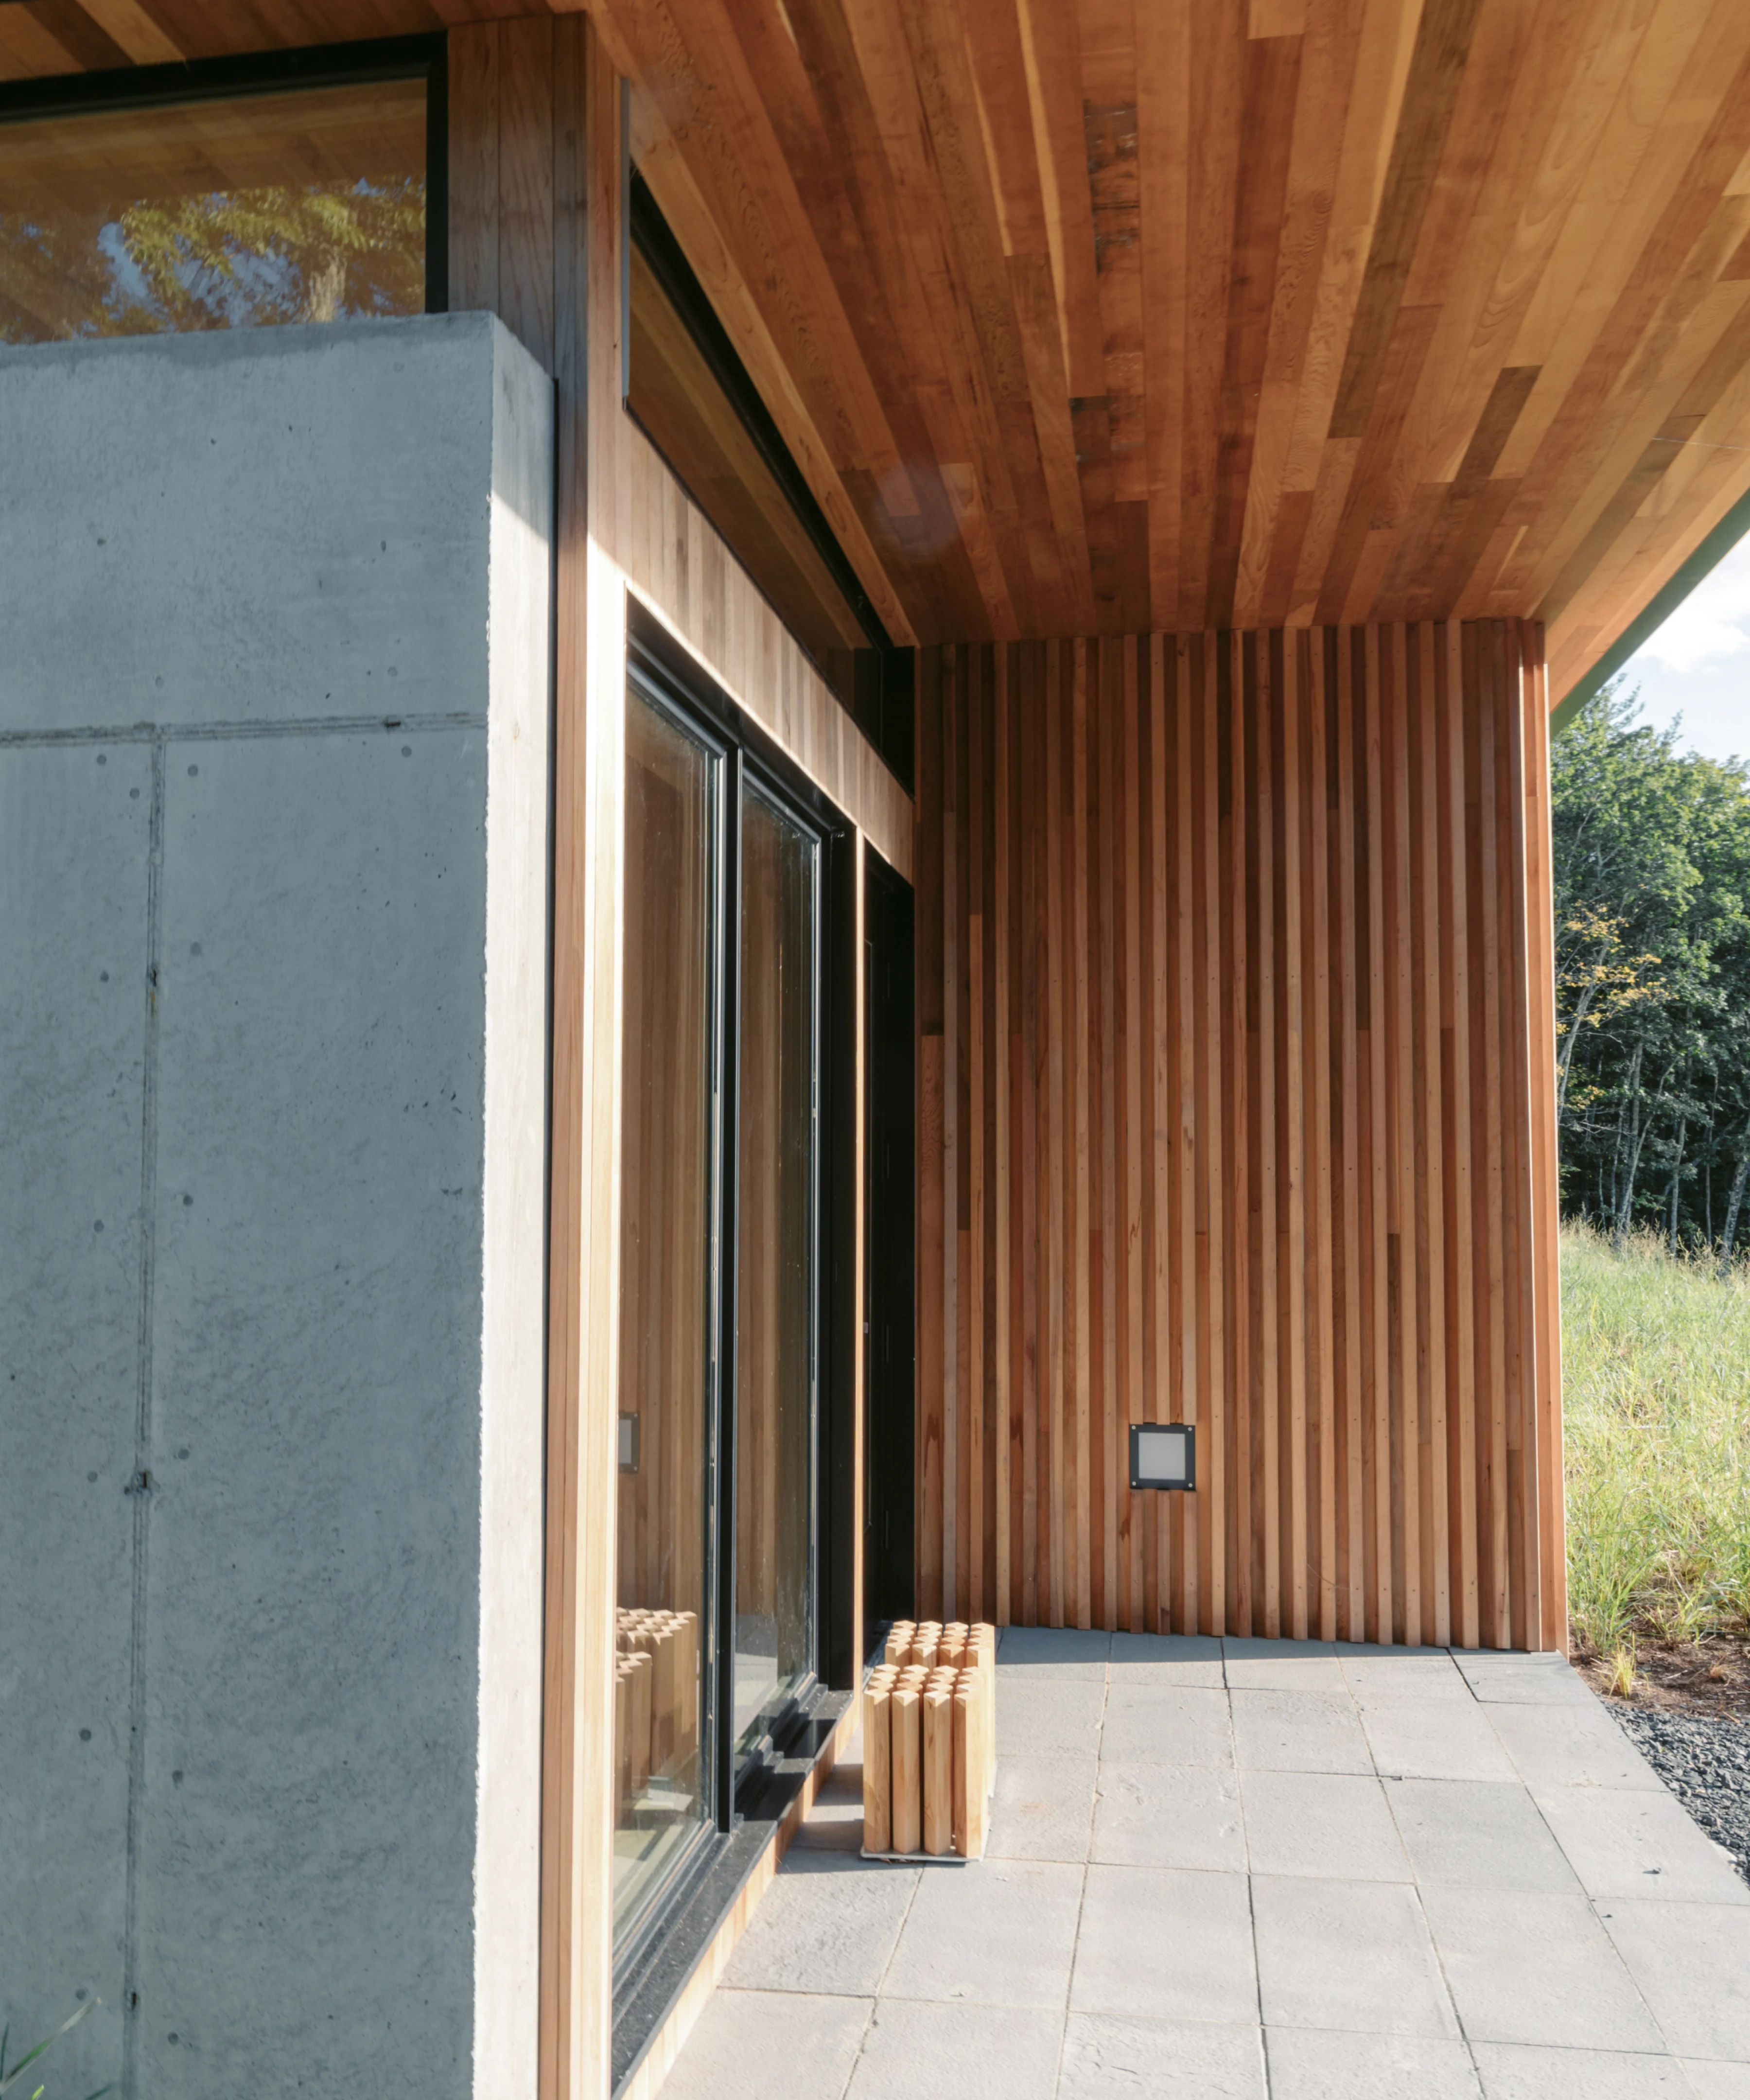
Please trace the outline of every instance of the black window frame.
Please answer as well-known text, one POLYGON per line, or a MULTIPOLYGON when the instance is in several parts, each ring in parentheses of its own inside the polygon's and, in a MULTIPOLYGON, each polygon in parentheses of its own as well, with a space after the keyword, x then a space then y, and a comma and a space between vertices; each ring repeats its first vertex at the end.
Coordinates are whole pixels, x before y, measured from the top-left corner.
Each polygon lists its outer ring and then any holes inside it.
POLYGON ((712 933, 718 971, 713 1065, 721 1092, 710 1246, 715 1377, 707 1440, 711 1629, 702 1714, 710 1715, 712 1813, 614 1952, 615 2001, 659 1958, 663 1935, 787 1754, 806 1737, 820 1696, 853 1687, 856 1390, 861 1316, 855 1286, 857 1153, 857 847, 852 822, 635 598, 627 598, 627 677, 699 739, 725 756, 719 777, 718 925, 712 933), (813 1652, 812 1674, 789 1696, 759 1754, 738 1770, 734 1728, 737 1212, 740 1045, 741 810, 744 782, 819 840, 816 943, 813 1277, 814 1388, 810 1568, 813 1652))
POLYGON ((55 116, 166 107, 295 90, 424 78, 426 86, 425 312, 432 314, 448 311, 448 150, 447 38, 439 33, 306 47, 289 51, 37 77, 0 84, 0 124, 55 116))

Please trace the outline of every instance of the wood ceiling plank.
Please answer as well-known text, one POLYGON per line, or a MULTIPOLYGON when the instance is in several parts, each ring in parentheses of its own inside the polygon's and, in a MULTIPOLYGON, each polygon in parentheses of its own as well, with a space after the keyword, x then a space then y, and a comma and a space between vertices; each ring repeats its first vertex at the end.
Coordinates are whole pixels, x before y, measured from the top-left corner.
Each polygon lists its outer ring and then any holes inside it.
POLYGON ((12 81, 58 75, 82 70, 73 52, 29 10, 18 4, 0 5, 0 79, 12 81))
POLYGON ((1286 225, 1285 204, 1302 64, 1300 38, 1253 38, 1246 42, 1243 137, 1256 143, 1242 157, 1235 201, 1233 265, 1229 280, 1219 426, 1218 470, 1208 588, 1210 624, 1233 623, 1244 525, 1254 465, 1254 448, 1286 225))
POLYGON ((1536 488, 1536 514, 1523 518, 1531 529, 1502 584, 1527 586, 1559 523, 1571 515, 1616 438, 1620 419, 1610 412, 1623 374, 1668 296, 1673 270, 1704 236, 1710 219, 1750 142, 1750 21, 1744 23, 1745 53, 1717 103, 1716 115, 1668 202, 1526 473, 1519 501, 1526 505, 1525 487, 1536 488))
POLYGON ((1369 0, 1363 18, 1355 72, 1347 109, 1338 174, 1284 478, 1285 492, 1309 498, 1287 512, 1289 532, 1298 533, 1298 556, 1285 546, 1272 559, 1294 576, 1287 618, 1310 620, 1322 578, 1322 566, 1338 529, 1359 448, 1357 440, 1330 438, 1331 422, 1411 68, 1418 15, 1400 0, 1369 0))
MULTIPOLYGON (((1223 380, 1230 283, 1233 267, 1232 237, 1241 158, 1241 114, 1245 101, 1247 41, 1243 18, 1235 10, 1192 10, 1188 71, 1196 84, 1191 99, 1187 212, 1184 425, 1181 462, 1179 594, 1175 626, 1192 632, 1211 627, 1210 560, 1218 494, 1223 380)), ((1164 623, 1170 615, 1163 606, 1156 616, 1164 623)))
POLYGON ((1100 390, 1103 364, 1092 252, 1089 236, 1092 211, 1086 165, 1078 49, 1073 9, 1058 0, 1016 0, 1057 296, 1064 360, 1072 397, 1092 395, 1100 390))
POLYGON ((1302 535, 1310 509, 1310 492, 1288 490, 1296 414, 1305 378, 1307 348, 1315 322, 1360 48, 1362 8, 1351 1, 1316 12, 1300 43, 1298 84, 1278 249, 1234 595, 1233 617, 1236 624, 1281 624, 1286 617, 1302 535), (1276 541, 1285 496, 1298 496, 1286 516, 1286 545, 1276 541))
POLYGON ((1428 0, 1422 15, 1393 143, 1391 159, 1329 429, 1333 438, 1364 435, 1382 384, 1425 214, 1433 195, 1448 130, 1459 97, 1481 0, 1428 0))
POLYGON ((1161 627, 1179 608, 1181 528, 1179 489, 1183 429, 1189 115, 1188 16, 1184 5, 1162 4, 1144 7, 1136 20, 1139 165, 1143 261, 1143 324, 1145 377, 1144 420, 1148 465, 1151 625, 1161 627))
POLYGON ((176 62, 187 55, 140 0, 80 0, 82 11, 123 54, 122 62, 143 64, 176 62))

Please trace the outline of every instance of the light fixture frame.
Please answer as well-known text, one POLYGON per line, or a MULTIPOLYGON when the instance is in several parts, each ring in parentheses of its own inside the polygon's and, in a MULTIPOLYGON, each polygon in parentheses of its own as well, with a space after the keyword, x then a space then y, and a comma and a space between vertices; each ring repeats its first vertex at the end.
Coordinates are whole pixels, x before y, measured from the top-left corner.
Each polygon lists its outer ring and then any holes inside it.
POLYGON ((1130 1424, 1130 1486, 1134 1490, 1196 1492, 1196 1425, 1181 1423, 1133 1423, 1130 1424), (1173 1431, 1182 1436, 1185 1464, 1182 1479, 1143 1472, 1140 1446, 1145 1435, 1157 1436, 1166 1431, 1173 1431))

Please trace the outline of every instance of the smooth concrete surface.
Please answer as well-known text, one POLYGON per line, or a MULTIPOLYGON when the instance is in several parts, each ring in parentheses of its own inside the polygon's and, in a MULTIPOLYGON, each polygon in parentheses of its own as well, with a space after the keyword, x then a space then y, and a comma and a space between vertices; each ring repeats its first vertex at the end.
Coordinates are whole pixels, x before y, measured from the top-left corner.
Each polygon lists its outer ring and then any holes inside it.
POLYGON ((0 1548, 7 1590, 0 1623, 0 2008, 17 2053, 93 1996, 101 2005, 42 2062, 51 2091, 261 2100, 295 2093, 506 2096, 533 2091, 538 1924, 544 1019, 553 402, 549 382, 496 321, 457 317, 0 351, 0 1548))
POLYGON ((982 1864, 922 1866, 873 1864, 859 1858, 861 1744, 843 1757, 663 2089, 663 2099, 862 2100, 862 2095, 1035 2095, 1050 2100, 1750 2100, 1750 1887, 1677 1805, 1585 1684, 1559 1658, 1031 1631, 1006 1633, 998 1645, 998 1762, 990 1849, 982 1864))

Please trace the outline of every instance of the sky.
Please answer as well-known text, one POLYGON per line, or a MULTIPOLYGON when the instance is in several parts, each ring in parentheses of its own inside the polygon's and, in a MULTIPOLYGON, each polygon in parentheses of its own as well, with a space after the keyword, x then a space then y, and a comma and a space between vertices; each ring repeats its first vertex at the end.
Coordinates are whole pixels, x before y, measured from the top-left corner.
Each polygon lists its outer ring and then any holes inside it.
POLYGON ((1663 729, 1681 717, 1677 747, 1720 760, 1735 755, 1750 759, 1750 538, 1746 539, 1721 561, 1626 664, 1623 675, 1625 687, 1639 686, 1642 721, 1663 729))

